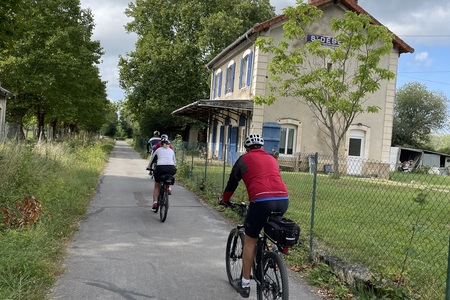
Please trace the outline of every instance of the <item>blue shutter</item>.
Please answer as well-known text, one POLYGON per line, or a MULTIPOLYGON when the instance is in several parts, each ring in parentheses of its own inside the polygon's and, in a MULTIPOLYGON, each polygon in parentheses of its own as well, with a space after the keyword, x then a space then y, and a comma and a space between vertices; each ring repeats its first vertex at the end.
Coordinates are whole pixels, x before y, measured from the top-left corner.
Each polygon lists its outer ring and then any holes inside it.
POLYGON ((225 94, 228 93, 229 89, 228 84, 229 86, 228 78, 229 68, 227 68, 226 71, 225 87, 225 92, 224 92, 225 94))
POLYGON ((231 81, 230 92, 233 92, 234 87, 235 71, 236 63, 234 63, 231 68, 232 76, 231 81))
POLYGON ((222 96, 221 95, 222 81, 222 74, 224 73, 220 72, 219 75, 219 80, 218 93, 218 97, 222 96))
POLYGON ((217 95, 217 87, 216 82, 217 78, 215 74, 213 74, 213 99, 215 99, 217 95))
POLYGON ((240 90, 243 86, 243 78, 242 78, 244 67, 244 60, 245 62, 244 58, 241 58, 240 68, 239 79, 239 88, 240 90))
POLYGON ((248 55, 247 64, 247 86, 250 86, 251 82, 251 78, 252 64, 252 58, 253 54, 252 52, 248 55))
POLYGON ((277 123, 273 122, 264 122, 263 125, 262 133, 264 141, 264 145, 263 147, 267 152, 271 153, 272 149, 276 150, 274 151, 279 151, 280 139, 281 125, 277 123))
POLYGON ((239 117, 239 125, 237 126, 245 126, 246 122, 246 116, 245 114, 241 114, 239 117))

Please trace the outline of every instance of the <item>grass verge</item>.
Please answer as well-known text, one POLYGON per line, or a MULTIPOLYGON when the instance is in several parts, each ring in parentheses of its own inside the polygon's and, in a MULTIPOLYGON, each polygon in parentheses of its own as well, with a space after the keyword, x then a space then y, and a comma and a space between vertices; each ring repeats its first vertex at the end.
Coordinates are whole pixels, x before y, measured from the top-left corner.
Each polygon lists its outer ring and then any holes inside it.
POLYGON ((89 203, 95 193, 98 179, 114 145, 114 140, 71 140, 70 142, 29 145, 13 143, 0 143, 0 181, 2 185, 0 189, 0 251, 0 299, 20 299, 35 300, 46 299, 48 290, 54 283, 57 275, 62 272, 61 261, 64 257, 66 244, 78 228, 79 221, 83 218, 89 203), (33 195, 39 204, 26 204, 24 198, 33 195))

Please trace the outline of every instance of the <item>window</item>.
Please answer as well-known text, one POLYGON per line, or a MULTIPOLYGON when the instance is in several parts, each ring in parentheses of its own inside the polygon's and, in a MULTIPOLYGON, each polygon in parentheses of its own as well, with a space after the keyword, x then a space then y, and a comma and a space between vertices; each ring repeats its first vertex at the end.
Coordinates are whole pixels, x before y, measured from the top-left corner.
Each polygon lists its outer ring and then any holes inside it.
POLYGON ((252 60, 252 55, 253 53, 249 50, 247 50, 241 60, 239 78, 239 88, 244 88, 242 87, 250 86, 251 80, 252 60))
POLYGON ((228 66, 226 72, 225 92, 225 93, 229 93, 233 92, 234 83, 235 69, 236 63, 235 65, 234 61, 231 61, 228 66))
POLYGON ((296 128, 293 126, 287 126, 285 125, 281 127, 280 138, 280 143, 279 152, 280 154, 291 155, 294 153, 294 149, 295 137, 296 128))
POLYGON ((221 96, 222 75, 222 70, 218 70, 215 74, 214 76, 213 89, 213 99, 221 96))
POLYGON ((361 151, 362 139, 360 138, 350 138, 349 142, 349 146, 348 155, 351 156, 355 156, 360 157, 361 155, 361 151))

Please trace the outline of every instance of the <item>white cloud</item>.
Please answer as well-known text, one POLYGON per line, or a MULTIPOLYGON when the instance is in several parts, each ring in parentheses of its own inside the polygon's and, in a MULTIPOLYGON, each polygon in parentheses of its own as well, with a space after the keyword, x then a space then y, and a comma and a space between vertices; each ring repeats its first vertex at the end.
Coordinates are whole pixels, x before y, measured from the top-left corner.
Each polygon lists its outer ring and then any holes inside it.
POLYGON ((125 56, 127 52, 133 51, 135 47, 136 34, 127 34, 124 26, 131 20, 123 13, 128 6, 129 0, 81 0, 81 7, 84 9, 90 8, 94 16, 95 27, 92 39, 99 40, 105 53, 101 58, 100 71, 103 81, 107 81, 107 90, 108 98, 115 101, 123 99, 124 95, 123 91, 119 88, 119 82, 118 63, 119 55, 125 56))
POLYGON ((420 52, 415 55, 415 60, 419 62, 421 62, 429 60, 429 57, 428 52, 420 52))

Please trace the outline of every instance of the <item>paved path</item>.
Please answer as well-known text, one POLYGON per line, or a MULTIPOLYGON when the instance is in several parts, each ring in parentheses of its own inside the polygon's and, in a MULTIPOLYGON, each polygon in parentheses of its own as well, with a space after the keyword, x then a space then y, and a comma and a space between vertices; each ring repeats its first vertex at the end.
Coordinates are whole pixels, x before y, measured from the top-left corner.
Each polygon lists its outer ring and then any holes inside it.
MULTIPOLYGON (((217 212, 198 201, 194 194, 177 184, 173 188, 168 215, 165 223, 159 222, 159 214, 154 214, 150 208, 153 183, 145 170, 148 161, 141 159, 133 148, 124 142, 118 141, 101 178, 97 193, 90 206, 86 216, 68 249, 69 254, 65 261, 66 272, 60 277, 49 297, 51 299, 77 300, 84 299, 118 299, 135 300, 158 299, 165 300, 242 299, 228 283, 225 268, 224 256, 226 240, 232 225, 227 223, 217 212)), ((312 292, 308 286, 300 283, 295 273, 290 272, 290 281, 291 299, 316 300, 321 299, 312 292)), ((250 299, 256 299, 255 287, 253 284, 250 299)))

